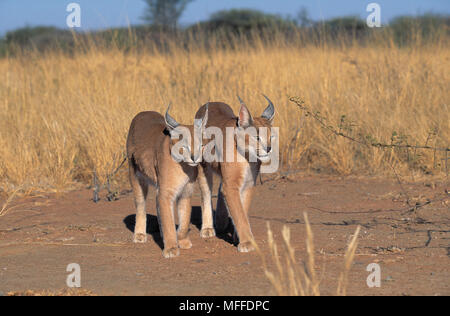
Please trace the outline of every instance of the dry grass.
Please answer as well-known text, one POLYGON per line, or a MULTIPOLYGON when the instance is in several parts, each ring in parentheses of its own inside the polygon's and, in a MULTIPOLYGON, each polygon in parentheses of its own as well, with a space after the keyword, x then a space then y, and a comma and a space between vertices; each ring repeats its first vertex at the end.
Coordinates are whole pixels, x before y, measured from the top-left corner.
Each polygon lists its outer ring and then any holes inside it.
MULTIPOLYGON (((122 160, 128 126, 133 116, 144 110, 163 111, 169 102, 173 102, 173 116, 181 122, 189 123, 198 107, 209 100, 224 101, 238 109, 236 94, 240 94, 255 115, 259 115, 266 105, 261 93, 268 95, 276 103, 277 111, 275 125, 280 127, 281 153, 286 166, 319 169, 345 174, 355 173, 376 174, 391 173, 387 161, 393 162, 401 174, 419 173, 423 170, 442 175, 441 155, 423 151, 411 161, 405 161, 403 152, 361 148, 342 139, 335 138, 302 115, 295 105, 289 102, 289 96, 299 96, 312 108, 329 118, 331 124, 338 124, 341 115, 345 114, 359 124, 358 128, 380 140, 389 142, 393 130, 408 136, 410 144, 423 143, 444 147, 449 144, 449 100, 450 52, 445 45, 399 48, 392 45, 367 47, 354 45, 342 48, 289 45, 242 44, 240 50, 222 49, 205 50, 201 48, 181 49, 175 43, 171 53, 124 51, 94 47, 71 56, 56 52, 45 55, 34 53, 0 60, 0 191, 11 192, 22 186, 26 190, 60 191, 75 187, 81 183, 91 183, 92 174, 95 169, 102 182, 122 160), (437 130, 436 136, 429 137, 430 130, 437 130)), ((117 179, 125 181, 125 167, 117 179)))
MULTIPOLYGON (((262 259, 264 271, 266 276, 271 283, 278 295, 285 296, 320 296, 320 281, 316 273, 315 254, 314 247, 313 234, 306 212, 304 215, 306 230, 306 250, 307 258, 302 262, 297 261, 294 248, 291 243, 290 229, 285 225, 282 230, 282 241, 283 251, 279 253, 277 244, 274 239, 272 231, 268 223, 268 244, 270 252, 270 257, 276 269, 275 273, 269 270, 267 259, 255 242, 254 244, 262 259)), ((352 265, 357 246, 357 238, 361 227, 358 226, 349 244, 345 253, 343 267, 338 279, 338 285, 336 293, 339 296, 346 296, 348 274, 352 265)))
POLYGON ((9 292, 8 291, 7 296, 98 296, 92 292, 93 291, 82 289, 70 289, 66 288, 68 289, 62 289, 57 291, 49 290, 29 290, 18 292, 9 292))
POLYGON ((9 206, 21 189, 21 187, 18 187, 13 191, 9 193, 6 193, 7 197, 5 201, 3 203, 1 208, 0 209, 0 217, 4 216, 13 208, 9 206))

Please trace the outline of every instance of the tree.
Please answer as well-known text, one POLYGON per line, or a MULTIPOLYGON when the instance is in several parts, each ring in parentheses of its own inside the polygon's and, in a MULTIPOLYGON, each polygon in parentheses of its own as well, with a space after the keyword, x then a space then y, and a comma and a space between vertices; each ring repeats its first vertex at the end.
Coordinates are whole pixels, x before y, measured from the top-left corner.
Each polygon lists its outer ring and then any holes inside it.
POLYGON ((298 17, 297 16, 300 26, 303 27, 309 27, 312 23, 313 21, 310 19, 309 14, 307 8, 303 7, 299 10, 298 17))
POLYGON ((194 0, 144 0, 147 4, 147 8, 144 16, 143 17, 144 20, 155 26, 167 29, 174 29, 178 26, 178 22, 187 5, 194 0))

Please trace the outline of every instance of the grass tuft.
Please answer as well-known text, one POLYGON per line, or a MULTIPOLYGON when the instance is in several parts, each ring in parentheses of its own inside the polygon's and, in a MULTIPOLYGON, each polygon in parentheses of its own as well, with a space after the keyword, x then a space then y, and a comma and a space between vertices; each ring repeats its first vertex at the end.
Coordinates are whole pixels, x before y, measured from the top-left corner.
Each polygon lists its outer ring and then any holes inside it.
MULTIPOLYGON (((290 230, 287 226, 283 226, 282 231, 282 241, 283 249, 282 253, 279 252, 277 243, 275 242, 271 228, 269 223, 267 223, 268 245, 270 253, 270 258, 274 267, 274 271, 269 270, 269 262, 257 244, 253 242, 255 247, 262 258, 264 272, 278 296, 320 296, 320 281, 317 276, 315 258, 313 233, 306 212, 304 216, 306 231, 306 259, 300 263, 297 261, 294 248, 291 242, 291 237, 290 230)), ((357 238, 361 228, 358 226, 348 246, 344 256, 344 261, 342 270, 339 276, 336 294, 339 296, 345 296, 346 294, 348 275, 352 265, 357 246, 357 238)))

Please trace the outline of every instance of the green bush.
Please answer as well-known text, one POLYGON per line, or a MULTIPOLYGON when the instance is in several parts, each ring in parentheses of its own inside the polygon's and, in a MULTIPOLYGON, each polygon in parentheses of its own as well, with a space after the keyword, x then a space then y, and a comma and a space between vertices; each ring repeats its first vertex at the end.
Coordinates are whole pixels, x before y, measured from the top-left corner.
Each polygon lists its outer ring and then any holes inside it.
POLYGON ((343 17, 335 18, 315 23, 314 23, 313 27, 313 31, 323 36, 328 40, 342 40, 343 38, 360 39, 368 35, 370 29, 364 21, 358 17, 354 16, 343 17))
POLYGON ((450 16, 446 16, 428 13, 418 17, 402 16, 393 19, 389 25, 391 31, 397 44, 401 45, 405 45, 419 40, 424 41, 436 40, 437 38, 450 35, 449 33, 450 21, 450 16))
POLYGON ((72 33, 69 31, 63 30, 53 27, 38 26, 40 27, 28 27, 22 28, 6 33, 4 41, 5 49, 35 49, 42 51, 58 47, 65 49, 74 45, 74 41, 72 33))
POLYGON ((294 23, 283 18, 277 15, 267 14, 256 10, 244 9, 233 9, 231 10, 223 10, 213 14, 208 21, 199 24, 205 31, 222 31, 236 33, 245 33, 251 31, 287 31, 295 28, 296 27, 294 23))
POLYGON ((7 45, 5 41, 5 40, 0 38, 0 57, 5 56, 7 52, 7 45))

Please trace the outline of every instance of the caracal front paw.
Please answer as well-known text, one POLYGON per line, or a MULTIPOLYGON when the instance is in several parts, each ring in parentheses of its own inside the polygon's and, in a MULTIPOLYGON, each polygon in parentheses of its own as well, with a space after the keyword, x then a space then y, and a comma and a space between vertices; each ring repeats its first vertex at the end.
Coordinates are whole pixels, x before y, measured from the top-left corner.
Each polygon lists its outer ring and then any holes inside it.
POLYGON ((238 251, 241 252, 245 253, 250 252, 255 250, 255 248, 252 242, 248 241, 247 242, 243 242, 239 243, 238 247, 238 251))
POLYGON ((169 248, 165 248, 163 251, 163 257, 166 258, 172 258, 176 257, 180 255, 180 251, 178 247, 173 247, 169 248))
POLYGON ((134 236, 134 243, 146 243, 147 241, 147 234, 145 233, 135 233, 134 236))
POLYGON ((209 238, 214 237, 216 236, 215 229, 213 228, 202 228, 200 232, 201 239, 202 238, 209 238))

